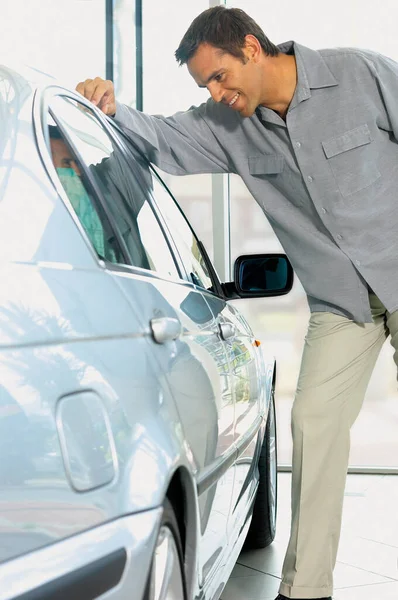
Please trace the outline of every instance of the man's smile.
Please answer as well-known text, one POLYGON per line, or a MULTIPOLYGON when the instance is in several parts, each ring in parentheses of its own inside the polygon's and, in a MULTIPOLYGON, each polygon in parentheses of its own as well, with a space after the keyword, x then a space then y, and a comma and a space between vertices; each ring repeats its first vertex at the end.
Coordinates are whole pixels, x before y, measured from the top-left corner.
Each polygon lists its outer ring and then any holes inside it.
POLYGON ((240 94, 238 93, 240 92, 236 93, 234 97, 229 101, 228 105, 231 107, 234 105, 238 98, 240 94))

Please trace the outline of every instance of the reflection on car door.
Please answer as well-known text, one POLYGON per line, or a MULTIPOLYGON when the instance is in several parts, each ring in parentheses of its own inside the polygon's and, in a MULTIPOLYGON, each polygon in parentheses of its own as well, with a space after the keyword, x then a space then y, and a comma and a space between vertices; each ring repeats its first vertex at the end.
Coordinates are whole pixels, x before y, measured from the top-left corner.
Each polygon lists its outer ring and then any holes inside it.
POLYGON ((152 332, 152 352, 159 369, 159 376, 175 402, 180 417, 182 442, 196 478, 199 495, 200 527, 202 537, 200 562, 202 575, 216 568, 222 558, 222 548, 226 546, 227 525, 233 488, 233 467, 235 452, 233 433, 234 421, 234 406, 226 355, 213 314, 200 291, 193 284, 183 280, 179 257, 175 260, 157 212, 153 210, 148 193, 151 178, 137 157, 129 156, 127 163, 113 134, 106 132, 90 109, 81 111, 59 99, 53 106, 53 115, 74 146, 81 167, 85 171, 100 205, 109 217, 128 265, 113 264, 109 272, 140 318, 147 333, 152 332))
POLYGON ((235 477, 231 511, 231 526, 240 527, 242 520, 247 514, 248 503, 252 500, 257 483, 256 477, 255 460, 258 456, 259 447, 262 441, 259 436, 261 429, 264 411, 264 405, 263 396, 265 391, 261 389, 262 379, 262 371, 258 355, 260 351, 255 344, 255 340, 248 325, 234 307, 227 303, 226 307, 222 313, 222 319, 231 325, 236 334, 225 341, 227 347, 235 397, 235 414, 234 437, 237 448, 237 457, 235 467, 235 477))
MULTIPOLYGON (((208 271, 208 259, 204 254, 203 247, 198 241, 191 227, 171 196, 162 184, 160 178, 154 178, 154 190, 155 200, 160 206, 174 237, 178 242, 178 249, 189 277, 201 290, 213 315, 214 321, 219 329, 225 351, 227 355, 233 394, 235 401, 235 416, 233 436, 238 452, 238 456, 235 466, 235 480, 232 500, 229 530, 240 527, 256 485, 255 473, 253 460, 256 455, 256 446, 264 408, 261 402, 261 381, 262 375, 258 353, 258 349, 254 344, 255 340, 248 324, 235 308, 217 293, 219 286, 215 280, 216 276, 208 271)), ((226 421, 226 426, 230 427, 230 422, 226 421)))
POLYGON ((188 283, 176 283, 154 278, 120 275, 118 279, 127 296, 133 300, 148 323, 155 318, 175 317, 182 325, 182 335, 178 339, 159 345, 154 343, 154 354, 161 365, 179 414, 193 469, 196 475, 199 498, 201 545, 199 559, 203 575, 207 575, 221 560, 222 549, 226 546, 227 528, 233 485, 233 464, 235 455, 233 441, 234 407, 226 354, 213 316, 201 293, 188 283))

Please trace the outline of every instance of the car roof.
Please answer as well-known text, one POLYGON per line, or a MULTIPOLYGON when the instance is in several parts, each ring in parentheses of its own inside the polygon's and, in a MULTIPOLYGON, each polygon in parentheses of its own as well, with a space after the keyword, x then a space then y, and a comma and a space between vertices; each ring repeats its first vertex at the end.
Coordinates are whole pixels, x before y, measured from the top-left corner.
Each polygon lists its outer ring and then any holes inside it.
POLYGON ((41 85, 49 85, 57 80, 52 75, 22 61, 13 59, 12 57, 8 58, 3 57, 2 55, 0 64, 1 78, 11 75, 18 76, 23 79, 33 87, 37 87, 41 85))
POLYGON ((28 99, 30 99, 37 88, 45 88, 48 86, 59 86, 65 89, 69 89, 63 83, 53 76, 31 65, 15 60, 11 59, 4 61, 1 56, 0 69, 0 131, 4 123, 5 119, 9 118, 11 121, 21 117, 21 109, 28 99))

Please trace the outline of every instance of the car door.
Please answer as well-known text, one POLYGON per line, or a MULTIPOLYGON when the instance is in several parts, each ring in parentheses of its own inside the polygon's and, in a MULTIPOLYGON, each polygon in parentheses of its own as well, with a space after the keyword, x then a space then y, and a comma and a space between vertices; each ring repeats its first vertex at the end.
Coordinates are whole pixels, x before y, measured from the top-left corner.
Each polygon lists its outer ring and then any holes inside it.
POLYGON ((174 237, 178 242, 178 249, 189 277, 200 289, 213 315, 214 321, 218 326, 228 364, 230 375, 230 390, 235 400, 235 413, 233 429, 230 422, 226 423, 222 442, 228 447, 232 436, 237 449, 237 459, 235 463, 234 489, 232 497, 230 518, 228 527, 230 531, 239 530, 248 510, 248 504, 253 496, 256 484, 255 464, 259 443, 259 433, 264 413, 263 370, 257 343, 247 322, 236 306, 226 301, 216 274, 210 262, 204 247, 196 237, 187 220, 162 182, 158 175, 154 180, 154 190, 155 200, 160 206, 174 237))
MULTIPOLYGON (((221 403, 218 408, 219 420, 219 432, 217 450, 218 456, 223 457, 230 462, 232 458, 231 450, 234 446, 235 403, 229 362, 222 331, 220 327, 221 320, 219 314, 211 308, 211 302, 226 303, 216 294, 217 280, 202 253, 201 246, 194 233, 169 191, 157 173, 153 170, 153 187, 151 194, 157 207, 161 212, 171 233, 178 253, 185 270, 185 278, 195 289, 195 294, 200 294, 206 305, 211 316, 214 330, 218 332, 217 338, 210 338, 205 342, 212 352, 218 365, 222 390, 221 403)), ((231 494, 231 483, 234 478, 231 467, 222 477, 217 488, 213 490, 215 506, 210 517, 208 529, 204 536, 204 547, 203 554, 207 556, 207 560, 204 564, 204 571, 206 575, 217 562, 217 555, 221 556, 221 546, 212 544, 211 539, 216 539, 219 524, 224 521, 229 532, 230 528, 231 494), (211 546, 215 548, 216 554, 209 556, 206 548, 211 546)), ((199 500, 202 515, 207 513, 206 498, 201 496, 199 500)), ((224 558, 228 556, 229 550, 227 544, 229 540, 229 534, 224 540, 224 558)))
POLYGON ((196 479, 199 498, 200 536, 200 571, 203 578, 210 575, 222 559, 222 549, 226 546, 227 528, 233 484, 233 468, 235 449, 233 437, 234 405, 225 351, 214 316, 200 291, 194 283, 187 280, 182 264, 171 242, 167 229, 152 204, 148 193, 152 179, 145 161, 129 152, 115 133, 86 104, 83 111, 64 98, 54 97, 50 104, 51 113, 73 148, 78 162, 118 233, 128 266, 112 266, 112 277, 140 317, 144 326, 152 334, 154 358, 157 362, 162 376, 177 407, 185 450, 196 479))
POLYGON ((237 457, 235 465, 235 476, 231 512, 231 528, 239 530, 245 519, 257 485, 257 461, 262 441, 261 436, 265 407, 264 370, 257 341, 254 337, 252 330, 236 306, 227 303, 226 308, 223 312, 223 317, 232 327, 235 333, 227 342, 235 399, 235 411, 234 438, 237 448, 237 457))

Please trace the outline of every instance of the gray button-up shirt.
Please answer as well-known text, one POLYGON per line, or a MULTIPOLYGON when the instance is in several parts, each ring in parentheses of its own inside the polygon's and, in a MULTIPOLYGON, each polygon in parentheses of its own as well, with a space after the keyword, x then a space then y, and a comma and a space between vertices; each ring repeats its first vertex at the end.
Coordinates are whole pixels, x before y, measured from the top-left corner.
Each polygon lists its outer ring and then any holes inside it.
POLYGON ((180 175, 198 173, 232 172, 240 175, 255 199, 262 208, 287 254, 306 292, 311 311, 329 311, 346 316, 358 322, 372 321, 368 296, 368 286, 374 291, 390 312, 398 308, 398 68, 394 61, 373 52, 347 48, 315 51, 293 42, 279 45, 281 52, 295 52, 298 81, 285 121, 270 109, 260 106, 251 118, 243 118, 235 111, 210 99, 206 103, 169 117, 146 115, 122 105, 117 105, 116 120, 128 129, 132 138, 158 167, 169 173, 180 175))

